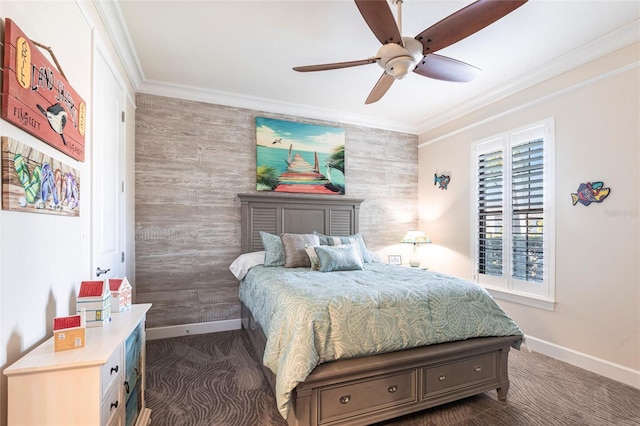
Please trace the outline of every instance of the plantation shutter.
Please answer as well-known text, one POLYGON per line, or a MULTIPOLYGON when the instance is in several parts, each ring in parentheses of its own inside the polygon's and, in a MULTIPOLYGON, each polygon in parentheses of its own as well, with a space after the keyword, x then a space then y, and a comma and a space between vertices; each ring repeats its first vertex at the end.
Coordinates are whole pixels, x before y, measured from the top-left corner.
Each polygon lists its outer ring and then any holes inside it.
POLYGON ((474 256, 472 278, 498 298, 553 311, 555 306, 555 235, 554 204, 549 201, 554 199, 555 164, 554 119, 542 121, 478 141, 472 144, 470 163, 475 170, 471 175, 472 200, 471 226, 474 231, 472 246, 474 256))
POLYGON ((482 274, 502 276, 503 264, 503 242, 502 238, 503 222, 503 152, 501 149, 478 155, 478 272, 482 274))
POLYGON ((525 143, 513 146, 511 152, 511 205, 512 227, 512 277, 521 280, 539 282, 543 282, 544 258, 543 231, 544 197, 544 179, 543 170, 544 140, 540 138, 525 143))

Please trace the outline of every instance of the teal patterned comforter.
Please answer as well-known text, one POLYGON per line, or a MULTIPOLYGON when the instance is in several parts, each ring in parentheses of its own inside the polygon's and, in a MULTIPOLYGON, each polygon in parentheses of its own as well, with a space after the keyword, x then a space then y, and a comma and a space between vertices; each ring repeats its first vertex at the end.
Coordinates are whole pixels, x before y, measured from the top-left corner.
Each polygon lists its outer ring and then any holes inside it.
POLYGON ((439 273, 379 263, 367 263, 364 270, 356 271, 323 273, 303 268, 291 268, 254 266, 240 283, 239 298, 251 311, 268 338, 262 363, 277 375, 276 396, 279 411, 286 419, 291 392, 318 364, 336 359, 360 356, 483 336, 524 335, 518 327, 495 302, 485 289, 471 282, 439 273))

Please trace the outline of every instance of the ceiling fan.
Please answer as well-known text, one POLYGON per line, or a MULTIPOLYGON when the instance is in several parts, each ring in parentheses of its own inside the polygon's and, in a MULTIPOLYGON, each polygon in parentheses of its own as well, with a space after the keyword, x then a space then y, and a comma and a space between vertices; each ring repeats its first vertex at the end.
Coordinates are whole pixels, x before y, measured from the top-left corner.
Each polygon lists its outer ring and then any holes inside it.
POLYGON ((480 72, 478 68, 452 58, 436 54, 435 52, 455 43, 486 27, 505 16, 524 4, 528 0, 479 0, 457 11, 423 31, 414 38, 401 36, 402 26, 402 0, 355 0, 356 5, 364 19, 374 34, 382 44, 376 55, 366 59, 344 62, 294 67, 295 71, 304 72, 329 70, 370 64, 376 62, 385 70, 366 100, 365 104, 373 103, 381 99, 396 79, 401 79, 411 71, 423 76, 446 81, 465 82, 473 80, 480 72), (397 5, 397 23, 387 1, 397 5))

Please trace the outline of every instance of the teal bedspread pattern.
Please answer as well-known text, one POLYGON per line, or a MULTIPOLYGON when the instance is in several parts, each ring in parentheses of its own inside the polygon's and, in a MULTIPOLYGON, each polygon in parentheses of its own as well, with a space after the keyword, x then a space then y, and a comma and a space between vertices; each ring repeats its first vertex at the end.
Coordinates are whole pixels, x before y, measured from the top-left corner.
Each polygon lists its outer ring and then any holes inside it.
POLYGON ((279 411, 286 419, 291 392, 319 364, 328 361, 484 336, 524 335, 518 327, 495 302, 485 289, 469 281, 434 272, 379 263, 366 264, 365 270, 324 273, 301 268, 265 267, 261 265, 252 268, 240 284, 239 298, 249 308, 267 336, 267 342, 263 362, 277 376, 276 397, 279 411))

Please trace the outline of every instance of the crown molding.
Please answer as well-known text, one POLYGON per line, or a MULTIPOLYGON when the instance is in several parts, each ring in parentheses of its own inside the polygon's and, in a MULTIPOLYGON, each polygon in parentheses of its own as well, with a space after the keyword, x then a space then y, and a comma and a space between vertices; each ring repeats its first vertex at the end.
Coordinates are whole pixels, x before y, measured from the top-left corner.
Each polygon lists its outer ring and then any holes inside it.
POLYGON ((640 20, 636 20, 598 39, 588 43, 516 78, 506 82, 493 90, 487 91, 468 102, 419 122, 404 122, 354 114, 342 111, 326 109, 221 91, 209 90, 195 87, 167 84, 163 82, 146 80, 136 52, 117 2, 112 1, 94 0, 95 5, 106 29, 133 87, 136 92, 255 110, 368 127, 419 135, 497 101, 636 42, 640 41, 640 20))
POLYGON ((93 0, 96 9, 118 56, 135 91, 145 79, 143 70, 138 58, 138 56, 123 18, 118 2, 116 1, 93 0))
POLYGON ((302 104, 289 103, 234 93, 173 84, 168 84, 163 82, 145 81, 138 88, 137 92, 154 95, 215 104, 226 106, 300 117, 304 117, 331 122, 375 128, 417 135, 417 128, 414 124, 382 119, 375 117, 363 116, 337 110, 320 108, 302 104))
POLYGON ((511 80, 506 82, 493 90, 487 91, 470 101, 416 124, 419 135, 432 129, 471 113, 492 103, 543 82, 570 70, 578 67, 639 41, 640 37, 640 20, 637 20, 599 38, 588 43, 511 80))

